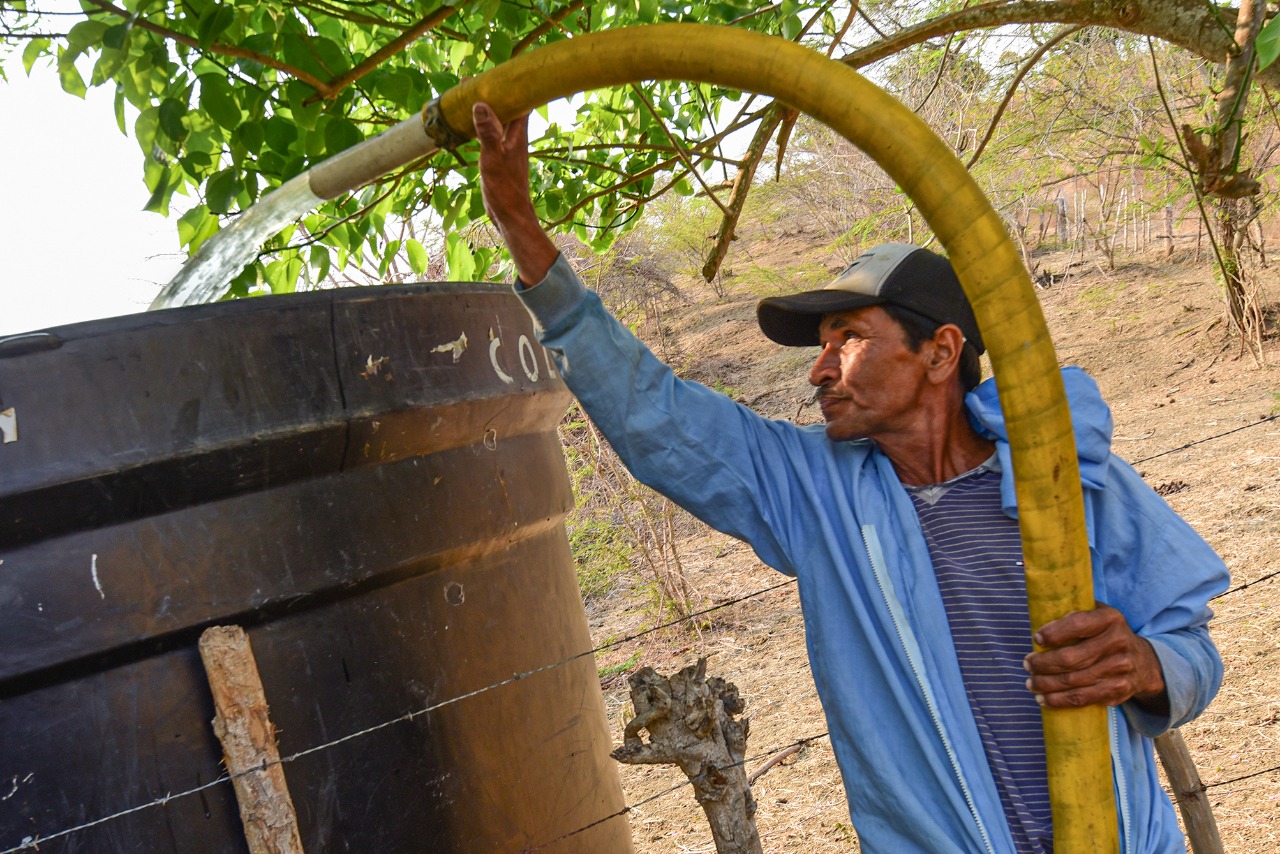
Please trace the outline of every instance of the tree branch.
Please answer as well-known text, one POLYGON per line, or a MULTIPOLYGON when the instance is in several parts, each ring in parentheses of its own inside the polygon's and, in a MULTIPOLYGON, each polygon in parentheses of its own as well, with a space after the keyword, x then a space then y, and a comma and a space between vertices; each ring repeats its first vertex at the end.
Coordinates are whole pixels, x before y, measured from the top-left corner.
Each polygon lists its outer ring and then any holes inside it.
POLYGON ((404 50, 407 46, 438 26, 458 10, 457 6, 444 5, 423 18, 416 24, 403 32, 397 37, 348 71, 317 90, 317 95, 307 100, 311 102, 318 100, 333 100, 348 86, 375 69, 390 57, 404 50))
POLYGON ((733 182, 727 209, 722 206, 724 212, 718 232, 702 269, 702 275, 707 282, 714 281, 726 256, 758 166, 774 131, 782 121, 788 109, 779 102, 775 101, 762 119, 751 142, 748 147, 733 182))
MULTIPOLYGON (((1119 3, 1102 0, 996 0, 921 22, 848 54, 840 61, 855 67, 862 67, 929 39, 960 31, 992 28, 1007 24, 1053 23, 1108 27, 1157 38, 1183 48, 1196 55, 1217 63, 1233 49, 1232 31, 1236 16, 1234 10, 1218 8, 1201 0, 1129 0, 1119 3)), ((1270 85, 1280 85, 1280 66, 1279 62, 1268 68, 1258 79, 1270 85)))
MULTIPOLYGON (((148 31, 189 47, 219 55, 242 59, 247 59, 282 72, 318 90, 324 88, 325 84, 314 76, 300 69, 295 68, 273 57, 241 47, 215 42, 205 46, 200 44, 198 40, 192 37, 156 24, 143 18, 138 18, 132 25, 137 28, 148 31)), ((88 4, 125 20, 132 19, 131 13, 112 4, 106 0, 85 0, 88 4)))
POLYGON ((993 136, 994 132, 1018 87, 1023 79, 1048 51, 1067 37, 1083 28, 1079 25, 1066 27, 1047 41, 1024 62, 1007 88, 1006 93, 991 121, 983 138, 966 164, 966 169, 971 169, 983 152, 993 136))
POLYGON ((689 159, 688 153, 677 141, 665 122, 652 105, 642 89, 637 84, 631 84, 631 87, 646 109, 658 124, 670 144, 676 150, 676 156, 707 194, 715 205, 727 215, 728 211, 725 206, 708 186, 689 159))
POLYGON ((575 0, 563 8, 547 16, 543 23, 539 25, 527 34, 513 46, 511 57, 518 56, 534 44, 544 35, 560 24, 565 18, 585 5, 585 0, 575 0))

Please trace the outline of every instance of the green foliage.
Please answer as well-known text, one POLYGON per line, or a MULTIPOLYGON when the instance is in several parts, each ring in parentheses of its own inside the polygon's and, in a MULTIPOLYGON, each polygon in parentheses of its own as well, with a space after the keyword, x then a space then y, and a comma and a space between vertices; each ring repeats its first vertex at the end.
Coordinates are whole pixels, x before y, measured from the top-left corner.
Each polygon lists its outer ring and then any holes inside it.
POLYGON ((622 662, 597 668, 598 678, 602 680, 608 679, 621 674, 628 673, 634 669, 640 660, 643 650, 638 648, 628 659, 622 662))
POLYGON ((1255 42, 1257 67, 1259 71, 1267 69, 1280 55, 1280 16, 1265 22, 1255 42))
MULTIPOLYGON (((312 165, 411 116, 464 76, 475 75, 524 51, 583 32, 661 21, 737 22, 738 27, 797 34, 804 4, 788 2, 761 15, 751 0, 646 1, 618 3, 529 3, 522 0, 492 0, 443 6, 433 0, 339 4, 268 0, 123 0, 119 3, 83 3, 81 19, 47 18, 36 2, 7 9, 0 51, 21 52, 24 68, 53 65, 66 92, 83 97, 88 86, 111 86, 117 91, 117 117, 123 129, 126 102, 139 113, 131 131, 139 143, 150 197, 146 208, 166 214, 174 193, 191 196, 196 205, 178 224, 180 243, 192 252, 219 226, 268 192, 312 165), (11 36, 26 31, 41 34, 28 40, 11 36), (65 26, 65 36, 41 35, 65 26)), ((713 86, 673 82, 590 93, 577 101, 577 115, 570 125, 551 124, 534 145, 546 153, 534 169, 541 214, 558 230, 573 232, 598 251, 605 249, 652 195, 665 189, 657 175, 682 168, 671 152, 669 135, 700 134, 738 94, 713 86)), ((327 202, 292 235, 292 246, 325 248, 312 267, 346 266, 386 252, 397 222, 426 221, 459 235, 483 213, 472 156, 441 153, 425 166, 389 177, 374 191, 327 202)), ((303 263, 280 239, 244 279, 265 282, 276 291, 295 288, 303 263)), ((454 240, 444 249, 450 279, 483 275, 494 263, 492 251, 454 240)), ((424 245, 400 244, 416 274, 426 272, 424 245)), ((687 193, 695 184, 676 175, 676 183, 687 193)))
POLYGON ((589 600, 607 595, 615 586, 618 578, 629 570, 632 550, 621 530, 602 519, 581 513, 577 518, 571 519, 568 529, 571 552, 576 565, 579 588, 584 599, 589 600))

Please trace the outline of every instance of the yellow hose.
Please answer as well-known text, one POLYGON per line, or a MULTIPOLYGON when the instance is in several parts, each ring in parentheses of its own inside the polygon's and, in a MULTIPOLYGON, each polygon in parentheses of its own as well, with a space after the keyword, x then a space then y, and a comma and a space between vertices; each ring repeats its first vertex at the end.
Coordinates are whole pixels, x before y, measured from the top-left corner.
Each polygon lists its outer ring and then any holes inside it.
MULTIPOLYGON (((947 251, 972 304, 992 361, 1009 432, 1016 483, 1032 626, 1038 627, 1069 612, 1093 608, 1094 600, 1075 445, 1057 361, 1032 284, 1000 218, 952 151, 913 113, 848 67, 785 40, 734 28, 689 24, 670 24, 606 31, 565 40, 521 56, 455 87, 441 97, 439 107, 446 124, 461 136, 472 136, 471 107, 477 100, 489 103, 504 120, 580 91, 652 79, 680 79, 717 84, 776 98, 831 126, 873 158, 915 202, 947 251)), ((1044 719, 1056 853, 1117 852, 1119 847, 1105 708, 1046 711, 1044 719)))

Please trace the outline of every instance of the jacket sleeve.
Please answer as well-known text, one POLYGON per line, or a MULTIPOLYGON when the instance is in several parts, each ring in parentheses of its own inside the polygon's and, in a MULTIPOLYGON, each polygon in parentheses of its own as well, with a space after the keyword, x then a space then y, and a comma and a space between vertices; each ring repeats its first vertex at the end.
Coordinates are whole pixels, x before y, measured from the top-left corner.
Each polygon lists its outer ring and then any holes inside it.
POLYGON ((800 451, 802 430, 784 422, 769 421, 720 394, 697 383, 681 380, 605 309, 597 295, 585 288, 561 255, 542 283, 516 290, 535 322, 540 341, 553 355, 563 379, 637 479, 664 494, 714 528, 747 541, 766 564, 793 575, 779 519, 797 512, 780 475, 789 467, 777 463, 800 451), (769 488, 764 488, 761 477, 768 472, 769 488))
POLYGON ((1209 634, 1210 600, 1226 591, 1229 580, 1228 568, 1210 546, 1147 485, 1129 465, 1113 457, 1106 490, 1095 494, 1094 511, 1096 546, 1095 581, 1098 599, 1119 609, 1135 632, 1150 642, 1160 662, 1171 707, 1167 716, 1150 714, 1131 702, 1121 706, 1132 727, 1150 738, 1192 720, 1206 708, 1220 686, 1223 671, 1221 659, 1209 634))

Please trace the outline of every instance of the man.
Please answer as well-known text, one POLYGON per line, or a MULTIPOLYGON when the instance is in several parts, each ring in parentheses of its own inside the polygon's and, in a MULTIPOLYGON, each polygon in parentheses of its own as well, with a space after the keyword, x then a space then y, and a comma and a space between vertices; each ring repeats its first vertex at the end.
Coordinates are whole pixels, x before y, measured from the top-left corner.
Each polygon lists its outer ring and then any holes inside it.
POLYGON ((487 105, 474 111, 486 207, 512 253, 520 280, 517 288, 565 380, 633 473, 715 527, 749 542, 764 562, 798 578, 810 660, 862 848, 869 852, 1048 852, 1053 846, 1039 706, 1108 705, 1122 849, 1135 854, 1184 850, 1172 806, 1159 786, 1149 738, 1199 715, 1218 689, 1222 666, 1207 632, 1208 600, 1226 588, 1226 569, 1208 546, 1109 449, 1111 418, 1092 381, 1076 369, 1064 372, 1080 456, 1096 594, 1105 605, 1058 619, 1035 632, 1043 652, 1032 653, 1007 441, 993 383, 977 385, 981 333, 948 261, 917 247, 889 245, 868 252, 825 290, 762 301, 757 313, 765 335, 784 345, 821 347, 808 379, 818 390, 826 430, 767 420, 706 388, 679 380, 604 310, 598 298, 582 286, 541 228, 529 197, 526 121, 501 125, 487 105))

